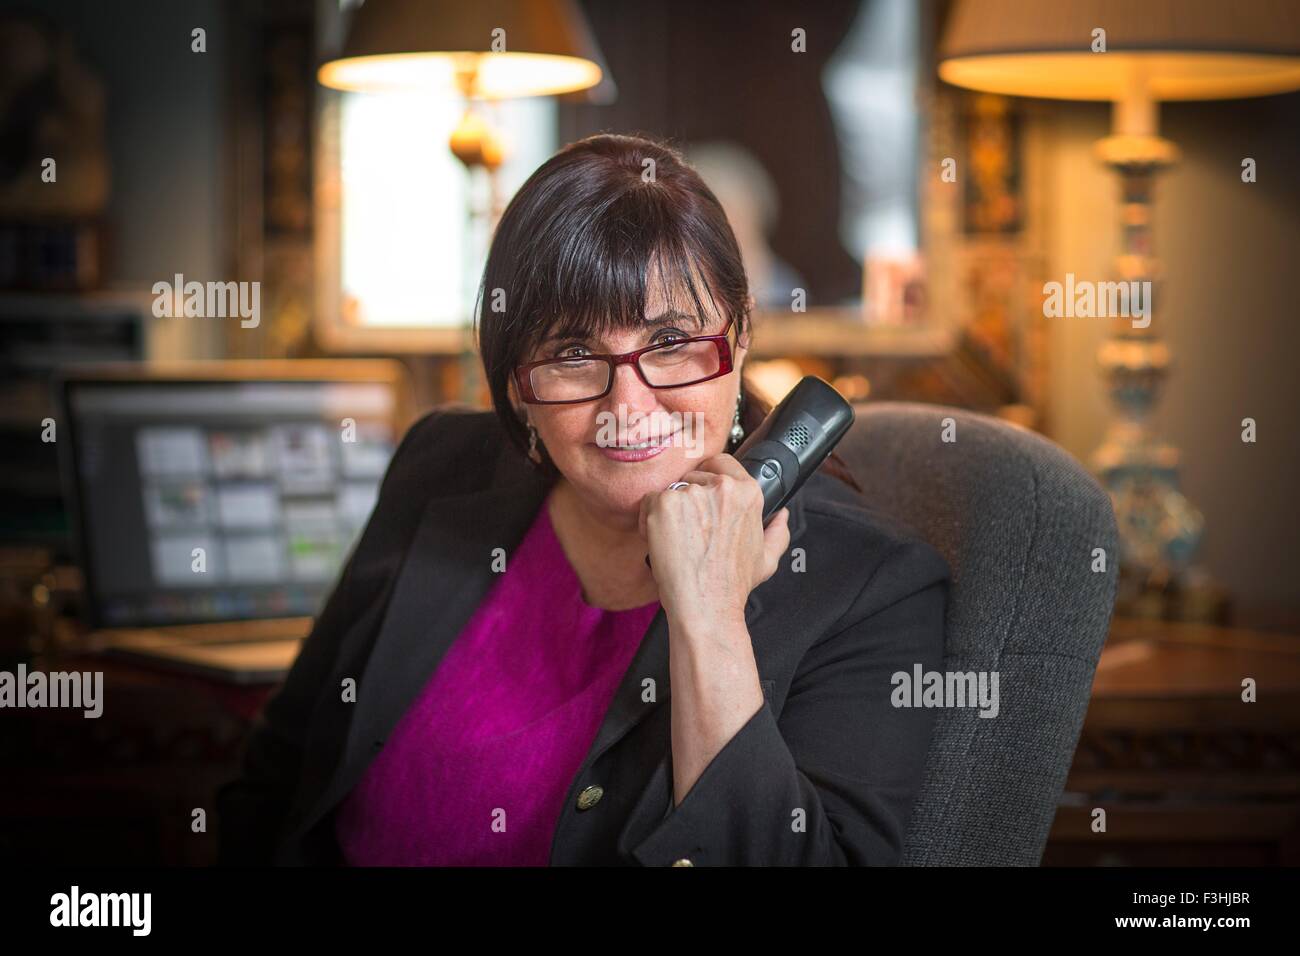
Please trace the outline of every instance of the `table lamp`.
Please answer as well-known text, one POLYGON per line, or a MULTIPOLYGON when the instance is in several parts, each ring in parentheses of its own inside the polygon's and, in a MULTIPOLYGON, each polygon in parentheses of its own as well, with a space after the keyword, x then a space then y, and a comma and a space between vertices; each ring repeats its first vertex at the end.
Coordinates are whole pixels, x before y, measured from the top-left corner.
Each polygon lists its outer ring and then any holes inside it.
MULTIPOLYGON (((614 95, 597 46, 574 0, 368 0, 353 10, 341 53, 319 67, 317 78, 322 85, 340 90, 367 93, 428 91, 463 97, 466 108, 448 143, 452 152, 469 170, 484 169, 488 183, 485 235, 490 236, 503 207, 496 171, 505 157, 501 140, 475 108, 475 101, 571 93, 600 88, 588 98, 601 102, 614 95)), ((463 400, 476 399, 477 357, 468 346, 460 355, 463 400)), ((468 209, 470 222, 477 218, 473 208, 468 209)))
MULTIPOLYGON (((1300 88, 1300 5, 1291 0, 1094 0, 1047 4, 1036 0, 956 0, 939 47, 939 76, 951 85, 1006 95, 1113 102, 1112 135, 1095 144, 1098 158, 1117 172, 1121 187, 1121 249, 1116 266, 1119 280, 1156 283, 1159 271, 1152 247, 1152 188, 1155 175, 1178 159, 1177 147, 1158 135, 1158 101, 1220 99, 1274 94, 1300 88)), ((1103 443, 1095 453, 1091 465, 1111 494, 1120 530, 1122 568, 1137 575, 1140 585, 1155 590, 1180 579, 1201 539, 1202 516, 1178 491, 1176 449, 1154 437, 1149 419, 1170 366, 1170 352, 1160 337, 1154 308, 1144 328, 1127 319, 1116 321, 1098 356, 1115 410, 1103 443)))
POLYGON ((473 101, 570 93, 610 84, 601 65, 600 53, 574 0, 422 0, 368 0, 352 12, 342 52, 318 69, 318 81, 327 87, 354 92, 441 91, 466 98, 466 111, 449 144, 457 157, 467 165, 495 170, 502 160, 500 142, 473 109, 473 101))

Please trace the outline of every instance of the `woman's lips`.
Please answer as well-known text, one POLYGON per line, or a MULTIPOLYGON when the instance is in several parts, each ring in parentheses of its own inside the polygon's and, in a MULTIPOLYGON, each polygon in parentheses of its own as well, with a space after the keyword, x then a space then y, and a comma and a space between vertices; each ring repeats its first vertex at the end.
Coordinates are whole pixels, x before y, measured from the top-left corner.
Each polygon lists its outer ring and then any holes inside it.
POLYGON ((656 456, 669 447, 676 432, 674 432, 659 439, 658 443, 639 447, 603 446, 596 444, 595 446, 607 459, 623 462, 635 462, 649 459, 656 456))

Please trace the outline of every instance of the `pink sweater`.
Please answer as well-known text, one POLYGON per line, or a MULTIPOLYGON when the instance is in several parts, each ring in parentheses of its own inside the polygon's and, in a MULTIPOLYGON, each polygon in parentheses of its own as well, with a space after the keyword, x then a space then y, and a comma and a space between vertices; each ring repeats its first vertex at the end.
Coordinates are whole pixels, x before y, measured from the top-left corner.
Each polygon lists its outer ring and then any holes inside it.
POLYGON ((336 814, 335 833, 345 859, 352 865, 546 865, 565 795, 591 746, 614 693, 659 607, 658 602, 617 612, 592 607, 583 600, 579 579, 561 549, 545 504, 486 597, 336 814))

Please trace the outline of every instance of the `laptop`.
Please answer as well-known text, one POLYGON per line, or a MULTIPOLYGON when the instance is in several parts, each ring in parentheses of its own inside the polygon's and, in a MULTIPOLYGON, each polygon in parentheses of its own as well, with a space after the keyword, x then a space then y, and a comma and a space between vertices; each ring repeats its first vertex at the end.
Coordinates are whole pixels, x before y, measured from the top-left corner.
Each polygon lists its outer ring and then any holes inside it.
POLYGON ((239 684, 275 683, 285 677, 374 505, 382 478, 410 412, 404 369, 397 362, 357 360, 99 366, 66 373, 61 382, 60 460, 84 585, 88 648, 239 684))

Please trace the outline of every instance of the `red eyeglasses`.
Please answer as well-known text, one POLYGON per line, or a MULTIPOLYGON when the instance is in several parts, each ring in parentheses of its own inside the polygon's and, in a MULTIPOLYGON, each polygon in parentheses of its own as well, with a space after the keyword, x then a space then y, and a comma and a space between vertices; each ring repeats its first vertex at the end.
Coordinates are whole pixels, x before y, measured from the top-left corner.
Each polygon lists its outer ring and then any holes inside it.
POLYGON ((616 366, 623 364, 632 364, 644 384, 653 389, 666 389, 698 384, 732 372, 732 350, 727 336, 735 320, 729 320, 720 334, 683 338, 622 354, 596 354, 567 358, 548 359, 517 366, 514 373, 521 399, 528 404, 564 404, 590 401, 604 397, 611 390, 616 366))

